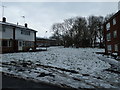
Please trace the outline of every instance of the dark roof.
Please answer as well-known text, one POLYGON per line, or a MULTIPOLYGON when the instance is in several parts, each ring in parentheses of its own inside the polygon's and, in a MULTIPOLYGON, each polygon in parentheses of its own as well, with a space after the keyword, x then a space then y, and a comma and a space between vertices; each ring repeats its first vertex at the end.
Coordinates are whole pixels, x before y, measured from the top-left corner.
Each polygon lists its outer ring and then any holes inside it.
POLYGON ((8 26, 11 26, 19 28, 25 29, 37 32, 36 30, 31 29, 24 26, 14 24, 6 22, 4 22, 0 21, 0 24, 8 26))
POLYGON ((120 9, 118 12, 114 14, 111 18, 104 23, 105 24, 106 24, 112 20, 114 18, 119 15, 120 15, 120 9))
POLYGON ((55 41, 57 39, 53 39, 45 38, 37 37, 38 42, 40 40, 50 40, 55 41))

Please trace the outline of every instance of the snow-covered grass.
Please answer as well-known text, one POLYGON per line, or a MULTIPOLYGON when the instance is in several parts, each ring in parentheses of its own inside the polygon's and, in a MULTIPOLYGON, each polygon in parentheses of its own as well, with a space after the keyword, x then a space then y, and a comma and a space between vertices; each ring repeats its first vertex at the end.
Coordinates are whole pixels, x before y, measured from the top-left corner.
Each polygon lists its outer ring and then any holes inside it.
MULTIPOLYGON (((99 52, 104 51, 103 49, 93 48, 78 48, 80 49, 72 48, 55 47, 51 47, 47 49, 49 50, 48 51, 40 52, 36 52, 16 53, 4 54, 0 57, 2 60, 3 68, 3 72, 11 74, 28 79, 28 78, 37 81, 41 81, 53 84, 56 84, 60 86, 76 88, 118 88, 120 87, 116 84, 119 84, 119 74, 114 73, 106 71, 106 69, 112 68, 109 62, 104 61, 107 58, 100 55, 96 54, 96 52, 101 51, 99 52)), ((114 60, 110 60, 115 62, 117 62, 114 60)))

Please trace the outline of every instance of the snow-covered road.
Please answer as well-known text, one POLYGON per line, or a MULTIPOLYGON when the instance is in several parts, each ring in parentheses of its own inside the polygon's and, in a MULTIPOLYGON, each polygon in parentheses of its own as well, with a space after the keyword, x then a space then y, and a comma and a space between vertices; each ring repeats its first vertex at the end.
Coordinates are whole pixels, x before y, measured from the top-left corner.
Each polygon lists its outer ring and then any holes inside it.
POLYGON ((117 84, 120 84, 119 81, 120 80, 119 73, 111 72, 107 69, 110 69, 111 68, 111 64, 109 62, 103 61, 106 59, 109 61, 109 60, 112 62, 118 62, 113 59, 108 58, 104 56, 96 54, 96 52, 101 51, 99 52, 104 51, 103 49, 91 48, 78 48, 80 49, 72 48, 54 47, 52 47, 48 48, 48 51, 42 52, 36 52, 16 53, 4 54, 0 57, 2 60, 1 62, 2 72, 12 74, 18 77, 21 77, 27 79, 31 79, 38 82, 44 82, 58 85, 64 87, 68 87, 80 89, 78 88, 120 88, 120 86, 117 84))

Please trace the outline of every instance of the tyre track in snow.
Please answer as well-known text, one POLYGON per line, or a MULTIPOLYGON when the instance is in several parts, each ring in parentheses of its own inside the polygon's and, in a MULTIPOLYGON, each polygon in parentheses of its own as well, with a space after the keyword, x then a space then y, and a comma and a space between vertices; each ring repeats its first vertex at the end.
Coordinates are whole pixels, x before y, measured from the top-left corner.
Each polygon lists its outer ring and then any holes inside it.
MULTIPOLYGON (((50 66, 38 64, 36 65, 32 65, 31 69, 32 68, 33 69, 34 67, 34 69, 38 67, 42 68, 50 72, 54 72, 54 74, 59 75, 63 77, 67 77, 67 78, 79 81, 91 86, 95 87, 96 88, 105 88, 101 86, 98 86, 92 83, 92 84, 85 81, 85 79, 81 79, 70 76, 64 73, 62 73, 59 71, 66 72, 67 72, 75 74, 81 74, 79 72, 71 70, 69 70, 61 68, 50 66)), ((3 63, 3 65, 10 65, 17 66, 17 67, 20 65, 16 65, 11 63, 3 63)), ((26 67, 23 69, 28 69, 26 67)), ((91 78, 93 78, 92 75, 91 78)), ((29 66, 28 64, 27 66, 29 66)), ((38 73, 40 73, 39 71, 38 73)), ((20 64, 20 63, 19 62, 19 64, 20 64)), ((6 67, 7 66, 5 66, 5 67, 6 67)), ((89 77, 90 77, 90 76, 89 75, 89 77)), ((98 81, 99 83, 99 80, 98 81)))

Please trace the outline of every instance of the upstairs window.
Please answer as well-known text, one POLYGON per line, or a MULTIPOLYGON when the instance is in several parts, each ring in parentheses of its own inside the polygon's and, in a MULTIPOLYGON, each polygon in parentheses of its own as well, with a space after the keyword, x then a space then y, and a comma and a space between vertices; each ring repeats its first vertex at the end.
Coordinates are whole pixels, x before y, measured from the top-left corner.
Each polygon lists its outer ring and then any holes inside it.
POLYGON ((116 38, 117 37, 117 33, 116 29, 113 33, 113 37, 116 38))
POLYGON ((106 29, 109 30, 110 30, 110 23, 107 23, 106 25, 106 29))
POLYGON ((109 32, 107 35, 107 41, 111 41, 111 34, 109 32))
POLYGON ((113 21, 113 25, 117 24, 116 23, 116 18, 114 18, 113 21))
POLYGON ((22 30, 21 29, 21 34, 26 35, 30 35, 30 31, 22 30))

